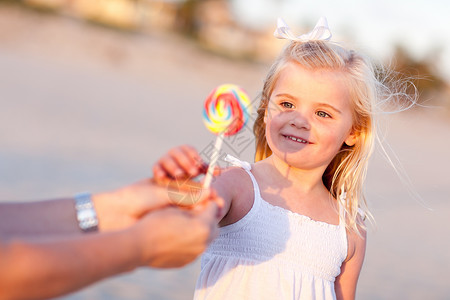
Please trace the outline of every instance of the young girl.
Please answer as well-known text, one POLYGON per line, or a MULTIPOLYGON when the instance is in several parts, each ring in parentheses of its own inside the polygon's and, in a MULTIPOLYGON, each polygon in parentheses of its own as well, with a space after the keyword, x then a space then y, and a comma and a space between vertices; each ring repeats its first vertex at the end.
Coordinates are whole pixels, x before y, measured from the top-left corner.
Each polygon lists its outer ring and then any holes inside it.
MULTIPOLYGON (((256 142, 255 163, 251 165, 233 158, 229 160, 239 167, 229 168, 215 179, 213 186, 226 203, 219 224, 221 228, 220 234, 203 255, 201 273, 196 286, 194 299, 353 299, 365 253, 366 235, 363 216, 369 216, 362 193, 362 187, 375 134, 373 115, 376 102, 380 100, 380 89, 386 90, 382 83, 377 80, 371 64, 359 54, 329 41, 321 35, 309 34, 294 39, 291 34, 284 34, 290 41, 271 68, 265 81, 254 127, 256 142)), ((193 167, 199 159, 198 153, 190 147, 182 146, 171 151, 154 166, 154 177, 196 175, 199 170, 193 167)), ((281 31, 287 33, 285 24, 281 31)))

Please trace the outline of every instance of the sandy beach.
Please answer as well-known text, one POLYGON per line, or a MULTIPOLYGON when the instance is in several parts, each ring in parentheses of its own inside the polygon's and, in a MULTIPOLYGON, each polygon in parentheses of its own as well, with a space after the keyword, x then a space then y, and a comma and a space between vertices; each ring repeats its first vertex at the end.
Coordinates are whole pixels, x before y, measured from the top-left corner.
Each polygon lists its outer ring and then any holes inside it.
MULTIPOLYGON (((186 143, 191 144, 201 151, 206 150, 214 138, 205 128, 201 119, 201 109, 205 96, 218 84, 230 82, 243 86, 254 100, 258 95, 268 66, 228 60, 203 51, 191 41, 177 36, 154 32, 146 34, 126 34, 68 18, 22 11, 16 7, 0 6, 0 199, 13 201, 54 198, 70 195, 83 191, 101 191, 115 188, 151 175, 151 164, 170 147, 186 143)), ((400 175, 391 167, 378 147, 371 162, 366 187, 366 195, 377 222, 376 227, 369 229, 367 253, 357 292, 357 299, 450 299, 450 204, 448 190, 450 183, 450 115, 439 108, 421 108, 404 113, 383 117, 383 139, 400 175)), ((61 299, 191 299, 199 267, 199 261, 179 270, 143 270, 106 280, 61 299)), ((228 150, 245 160, 252 160, 253 148, 252 138, 248 130, 239 148, 230 143, 228 150)))

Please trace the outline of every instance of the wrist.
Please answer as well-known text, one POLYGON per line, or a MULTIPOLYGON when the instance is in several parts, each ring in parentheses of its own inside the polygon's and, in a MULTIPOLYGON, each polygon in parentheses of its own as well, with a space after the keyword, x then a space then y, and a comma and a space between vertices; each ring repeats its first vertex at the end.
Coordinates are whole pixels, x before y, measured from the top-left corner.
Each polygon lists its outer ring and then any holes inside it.
POLYGON ((97 213, 98 227, 99 231, 108 231, 114 229, 114 218, 115 213, 113 209, 118 201, 115 200, 116 196, 115 193, 108 192, 104 193, 93 194, 91 198, 97 213))
POLYGON ((123 189, 119 189, 114 191, 96 194, 92 195, 92 200, 96 209, 99 222, 99 230, 100 232, 121 230, 130 226, 136 222, 137 217, 133 210, 135 205, 133 198, 127 198, 127 195, 123 191, 123 189))

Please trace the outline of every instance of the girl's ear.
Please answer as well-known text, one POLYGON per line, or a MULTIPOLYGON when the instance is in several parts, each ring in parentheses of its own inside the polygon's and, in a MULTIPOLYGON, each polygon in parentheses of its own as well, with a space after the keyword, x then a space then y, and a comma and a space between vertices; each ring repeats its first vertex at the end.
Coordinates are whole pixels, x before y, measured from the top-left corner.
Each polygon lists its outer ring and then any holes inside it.
POLYGON ((268 116, 267 108, 266 108, 263 120, 264 124, 268 123, 267 122, 267 114, 268 116))
POLYGON ((353 128, 351 132, 345 141, 344 142, 347 146, 351 146, 350 147, 355 145, 359 137, 359 132, 356 132, 353 128))

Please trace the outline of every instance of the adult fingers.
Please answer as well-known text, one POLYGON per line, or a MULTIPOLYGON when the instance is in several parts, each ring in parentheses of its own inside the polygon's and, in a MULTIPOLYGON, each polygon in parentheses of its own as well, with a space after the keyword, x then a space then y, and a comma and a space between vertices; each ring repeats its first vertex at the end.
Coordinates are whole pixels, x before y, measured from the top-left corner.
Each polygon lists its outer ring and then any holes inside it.
POLYGON ((217 213, 218 209, 216 204, 213 202, 209 202, 201 205, 201 210, 198 208, 188 211, 192 218, 196 220, 197 228, 203 228, 201 232, 203 232, 202 234, 205 239, 206 245, 210 243, 217 236, 219 232, 218 225, 217 225, 219 221, 217 217, 217 213))
POLYGON ((209 230, 210 232, 208 240, 208 243, 212 241, 215 237, 217 237, 219 230, 217 225, 218 221, 217 217, 218 209, 218 208, 215 202, 208 202, 204 207, 203 211, 198 214, 197 216, 200 220, 204 222, 205 225, 209 226, 209 230))
POLYGON ((217 223, 217 213, 219 209, 219 208, 215 202, 211 201, 209 202, 205 202, 198 206, 193 210, 190 211, 206 223, 215 224, 217 223))
POLYGON ((214 189, 210 188, 208 189, 203 189, 199 199, 198 201, 193 208, 195 210, 201 211, 206 204, 206 203, 211 201, 215 203, 217 207, 218 212, 218 216, 219 216, 225 204, 225 202, 217 193, 214 189))

